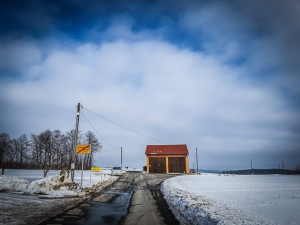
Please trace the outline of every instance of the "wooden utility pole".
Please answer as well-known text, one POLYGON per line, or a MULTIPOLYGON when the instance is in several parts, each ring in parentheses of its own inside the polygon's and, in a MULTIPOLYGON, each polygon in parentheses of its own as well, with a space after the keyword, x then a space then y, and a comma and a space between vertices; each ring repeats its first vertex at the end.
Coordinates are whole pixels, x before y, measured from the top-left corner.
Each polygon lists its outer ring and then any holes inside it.
POLYGON ((198 158, 197 147, 196 150, 196 163, 197 169, 196 173, 198 174, 198 158))
POLYGON ((252 159, 250 159, 251 167, 251 169, 253 169, 252 164, 252 159))
POLYGON ((73 183, 74 181, 74 172, 76 160, 76 149, 78 137, 79 118, 80 116, 80 103, 78 103, 77 108, 76 122, 75 131, 74 144, 74 148, 72 160, 71 165, 71 177, 73 183))
POLYGON ((122 167, 122 146, 121 148, 121 169, 122 167))

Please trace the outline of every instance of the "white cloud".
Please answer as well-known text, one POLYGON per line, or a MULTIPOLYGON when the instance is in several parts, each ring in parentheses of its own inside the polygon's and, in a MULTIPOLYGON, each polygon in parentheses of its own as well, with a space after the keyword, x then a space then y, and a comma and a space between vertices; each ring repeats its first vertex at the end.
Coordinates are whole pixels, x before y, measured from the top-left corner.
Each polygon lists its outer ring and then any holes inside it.
MULTIPOLYGON (((6 114, 11 116, 1 132, 24 134, 37 133, 47 129, 59 129, 64 132, 74 128, 76 105, 79 101, 88 109, 143 134, 168 143, 185 143, 193 147, 199 145, 212 152, 242 152, 263 151, 287 143, 288 138, 295 137, 295 133, 289 132, 288 127, 294 122, 290 117, 299 118, 298 114, 290 113, 284 100, 273 87, 260 85, 250 79, 245 79, 245 74, 249 74, 248 67, 226 64, 226 59, 242 55, 247 52, 256 57, 255 66, 260 59, 263 65, 269 60, 276 64, 277 57, 265 59, 259 52, 260 41, 250 46, 258 46, 251 51, 241 50, 240 42, 231 42, 224 46, 225 52, 211 54, 182 49, 159 39, 154 39, 151 34, 148 40, 144 32, 140 37, 124 24, 119 27, 113 27, 107 31, 107 36, 118 36, 118 32, 126 33, 126 40, 118 39, 111 42, 74 44, 70 46, 60 46, 46 50, 31 42, 22 42, 19 57, 10 63, 2 64, 12 66, 21 62, 23 66, 19 72, 23 79, 7 81, 3 79, 1 101, 15 106, 5 109, 6 114), (138 37, 138 41, 132 41, 129 37, 138 37), (47 51, 42 61, 41 56, 43 51, 47 51), (282 137, 282 142, 275 138, 282 137)), ((129 154, 135 154, 135 161, 128 160, 136 166, 144 166, 144 145, 154 142, 95 116, 83 111, 88 116, 96 129, 108 142, 117 147, 124 146, 129 154)), ((92 129, 81 116, 80 130, 92 129)), ((15 42, 9 43, 7 48, 17 49, 15 42)), ((212 35, 222 35, 217 31, 210 27, 212 35)), ((194 20, 197 15, 193 14, 188 19, 194 20)), ((204 28, 208 30, 209 24, 203 23, 204 28)), ((237 32, 230 31, 229 38, 237 32)), ((112 161, 116 154, 112 151, 112 161)), ((194 26, 198 24, 190 22, 194 26)))
MULTIPOLYGON (((116 102, 126 111, 126 104, 140 106, 142 110, 151 110, 144 101, 146 99, 151 107, 155 106, 154 110, 168 114, 171 106, 174 110, 182 108, 187 112, 191 109, 196 110, 200 107, 199 115, 210 113, 214 115, 216 111, 212 110, 210 107, 220 108, 224 107, 233 112, 235 108, 240 109, 243 105, 247 106, 249 103, 256 104, 261 101, 266 102, 272 98, 265 90, 253 87, 238 80, 237 74, 241 72, 229 67, 225 67, 218 62, 216 58, 208 57, 171 46, 165 43, 154 42, 142 42, 134 44, 123 42, 105 44, 99 47, 94 45, 80 46, 72 52, 67 52, 58 50, 54 51, 42 64, 34 66, 27 75, 28 79, 35 76, 36 80, 29 79, 26 83, 16 83, 7 90, 18 98, 25 98, 43 101, 49 96, 57 102, 65 103, 69 99, 81 97, 83 102, 93 102, 96 95, 99 102, 114 104, 116 102)), ((176 111, 170 114, 176 115, 176 111)))
POLYGON ((0 64, 0 68, 1 70, 14 69, 19 69, 23 66, 40 62, 41 58, 41 56, 40 52, 38 48, 35 44, 30 41, 22 40, 17 40, 11 41, 4 39, 0 41, 0 59, 1 57, 0 64))

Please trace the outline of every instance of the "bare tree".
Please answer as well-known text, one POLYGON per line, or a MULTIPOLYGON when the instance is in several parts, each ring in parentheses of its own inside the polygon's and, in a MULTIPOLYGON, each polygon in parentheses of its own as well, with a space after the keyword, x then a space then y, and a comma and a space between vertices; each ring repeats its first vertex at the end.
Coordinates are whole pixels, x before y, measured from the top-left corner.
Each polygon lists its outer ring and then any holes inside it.
MULTIPOLYGON (((63 135, 62 139, 64 156, 65 156, 61 165, 61 167, 66 169, 67 173, 67 176, 68 178, 71 170, 71 163, 74 156, 75 146, 75 131, 74 129, 66 133, 66 135, 63 135)), ((80 166, 81 160, 80 162, 77 155, 75 155, 75 164, 76 168, 79 168, 80 166)), ((82 141, 82 136, 80 130, 78 133, 78 143, 81 143, 82 141)))
POLYGON ((15 167, 17 165, 18 159, 18 148, 19 148, 17 139, 12 139, 11 144, 10 150, 6 152, 6 162, 7 166, 11 167, 15 167))
POLYGON ((40 165, 41 158, 42 152, 42 146, 39 139, 39 135, 33 134, 31 134, 31 151, 33 163, 34 164, 36 169, 38 169, 40 165))
POLYGON ((91 149, 90 153, 85 156, 84 166, 87 170, 88 169, 92 166, 93 162, 93 159, 94 153, 102 151, 101 150, 102 146, 100 142, 98 140, 93 132, 89 131, 85 133, 84 138, 85 143, 90 144, 91 149))
POLYGON ((25 158, 27 161, 28 157, 27 154, 29 149, 30 143, 26 135, 22 135, 21 137, 12 140, 12 147, 8 154, 8 164, 10 164, 10 166, 21 168, 22 168, 25 158))
POLYGON ((300 162, 295 168, 296 173, 299 174, 300 174, 300 162))
POLYGON ((42 168, 44 173, 44 177, 46 177, 48 172, 52 167, 54 165, 57 163, 57 159, 53 150, 52 132, 49 130, 47 130, 41 133, 42 134, 36 135, 32 134, 31 136, 32 142, 32 154, 37 168, 42 168))
MULTIPOLYGON (((17 168, 28 168, 43 169, 45 177, 50 169, 66 169, 69 175, 71 162, 74 155, 75 145, 75 130, 72 130, 64 135, 58 130, 51 131, 47 130, 37 135, 35 134, 31 134, 29 139, 25 134, 15 139, 11 139, 8 134, 4 133, 0 134, 0 166, 3 168, 1 173, 4 173, 4 167, 17 168)), ((78 136, 78 144, 83 143, 91 144, 91 150, 89 154, 79 157, 75 154, 75 164, 76 168, 81 168, 81 162, 84 162, 84 168, 88 169, 92 166, 94 154, 100 151, 102 146, 101 145, 93 132, 89 131, 82 135, 79 131, 78 136)))
POLYGON ((52 146, 52 157, 51 161, 53 162, 57 162, 54 164, 52 164, 52 168, 58 169, 58 168, 62 169, 63 167, 62 165, 65 158, 65 155, 63 149, 63 137, 60 131, 58 130, 54 130, 56 131, 52 132, 52 140, 51 138, 52 146))
POLYGON ((6 155, 9 151, 11 148, 11 144, 12 142, 9 135, 5 133, 1 133, 0 136, 0 163, 2 170, 2 175, 4 174, 5 166, 5 161, 6 155))
POLYGON ((51 160, 53 160, 52 155, 53 155, 52 142, 52 134, 50 130, 47 130, 43 132, 39 135, 39 138, 42 146, 42 150, 41 165, 44 172, 44 177, 46 177, 54 162, 51 160))
POLYGON ((20 160, 19 163, 20 167, 22 167, 24 162, 24 159, 26 159, 27 161, 28 155, 27 156, 29 148, 30 147, 30 143, 28 139, 26 134, 25 134, 23 135, 19 138, 18 137, 19 147, 20 160))

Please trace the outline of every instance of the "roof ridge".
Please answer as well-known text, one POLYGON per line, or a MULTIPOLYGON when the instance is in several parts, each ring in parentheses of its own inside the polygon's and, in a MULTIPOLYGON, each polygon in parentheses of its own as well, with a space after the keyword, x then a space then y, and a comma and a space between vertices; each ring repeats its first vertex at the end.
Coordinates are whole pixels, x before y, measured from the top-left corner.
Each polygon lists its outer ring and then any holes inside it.
POLYGON ((185 144, 173 144, 167 145, 169 144, 166 144, 162 145, 147 145, 146 148, 145 154, 148 155, 169 155, 177 155, 182 154, 186 155, 190 153, 188 153, 187 145, 185 144))

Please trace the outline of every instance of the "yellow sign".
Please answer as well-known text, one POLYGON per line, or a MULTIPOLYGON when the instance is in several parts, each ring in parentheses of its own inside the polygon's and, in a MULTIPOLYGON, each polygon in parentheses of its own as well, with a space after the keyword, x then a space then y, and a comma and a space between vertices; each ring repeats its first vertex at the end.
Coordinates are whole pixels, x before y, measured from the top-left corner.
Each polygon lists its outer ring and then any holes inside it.
POLYGON ((91 171, 94 172, 101 172, 102 168, 98 167, 91 167, 91 171))
POLYGON ((86 144, 82 145, 77 145, 76 148, 76 154, 89 154, 90 150, 90 146, 89 144, 86 144))

